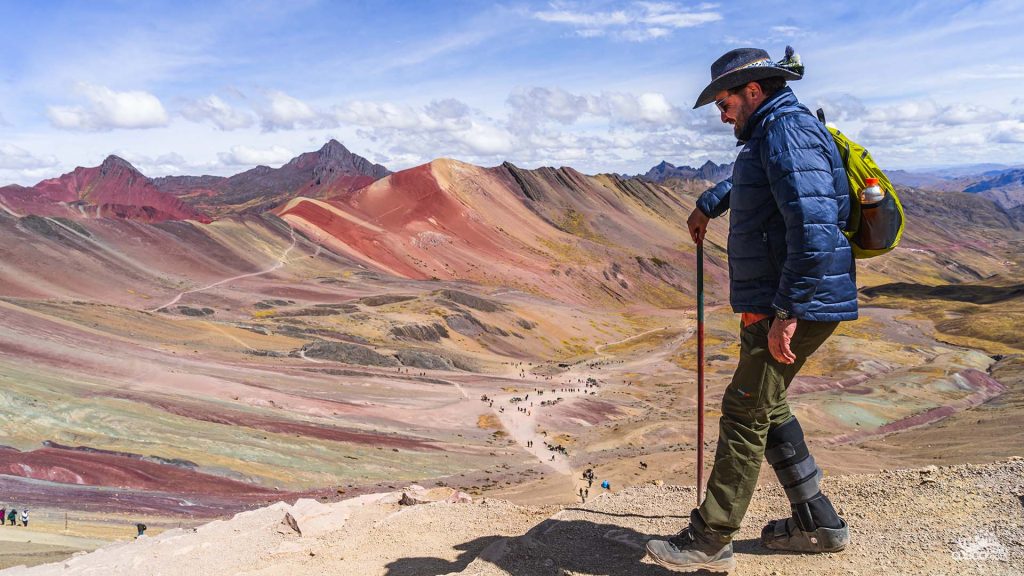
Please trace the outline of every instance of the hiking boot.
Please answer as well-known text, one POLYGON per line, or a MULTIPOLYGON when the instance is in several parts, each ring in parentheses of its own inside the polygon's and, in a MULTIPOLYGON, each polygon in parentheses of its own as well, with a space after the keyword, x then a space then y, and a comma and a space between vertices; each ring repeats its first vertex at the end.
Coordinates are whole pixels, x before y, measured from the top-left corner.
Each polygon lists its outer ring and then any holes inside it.
POLYGON ((648 556, 658 564, 671 570, 684 571, 708 570, 714 572, 727 572, 735 569, 736 565, 731 540, 711 531, 705 525, 695 509, 691 514, 691 525, 674 536, 663 540, 659 539, 649 540, 646 545, 648 556))
POLYGON ((763 528, 761 536, 761 544, 766 548, 774 550, 807 553, 837 552, 842 550, 850 543, 849 528, 846 522, 841 518, 842 526, 834 529, 819 526, 815 530, 810 532, 802 530, 791 516, 790 518, 774 520, 763 528))

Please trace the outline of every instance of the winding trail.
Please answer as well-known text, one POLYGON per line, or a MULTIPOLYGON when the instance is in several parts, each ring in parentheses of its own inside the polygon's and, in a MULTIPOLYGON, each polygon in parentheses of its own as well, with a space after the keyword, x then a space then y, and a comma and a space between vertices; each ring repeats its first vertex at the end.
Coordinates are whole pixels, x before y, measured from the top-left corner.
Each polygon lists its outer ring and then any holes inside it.
POLYGON ((544 443, 550 439, 537 430, 537 422, 540 412, 548 407, 539 407, 539 402, 560 397, 565 401, 571 398, 588 396, 587 388, 581 386, 578 392, 559 392, 558 387, 577 387, 581 385, 561 384, 555 385, 555 390, 551 391, 552 382, 544 382, 517 382, 517 387, 530 387, 529 391, 507 393, 491 396, 494 402, 492 410, 514 441, 524 450, 536 456, 540 463, 563 475, 572 475, 573 471, 568 456, 547 449, 544 443), (529 401, 524 401, 518 404, 510 401, 515 396, 523 397, 527 395, 535 399, 533 408, 529 406, 529 401), (526 408, 529 412, 520 412, 514 409, 520 406, 526 408), (535 389, 544 391, 544 395, 537 395, 535 389), (500 411, 501 406, 506 408, 505 412, 500 411), (532 447, 527 445, 531 440, 533 443, 532 447))
POLYGON ((656 332, 670 330, 671 327, 667 326, 646 331, 623 339, 618 341, 598 345, 594 347, 595 354, 605 357, 611 357, 611 355, 603 353, 601 350, 608 347, 614 346, 628 342, 632 340, 637 339, 656 332))
POLYGON ((267 274, 275 271, 283 267, 286 262, 289 253, 295 248, 297 241, 294 229, 290 227, 291 239, 291 243, 285 251, 278 258, 278 262, 267 269, 251 273, 243 274, 224 279, 200 288, 185 291, 180 293, 173 299, 165 304, 146 310, 148 312, 156 312, 164 308, 172 306, 178 302, 184 295, 203 291, 231 282, 244 278, 257 276, 267 274))
POLYGON ((300 348, 298 354, 299 357, 309 362, 313 363, 322 364, 326 362, 312 358, 305 355, 305 351, 300 348))
POLYGON ((14 211, 7 205, 3 196, 0 196, 0 209, 2 209, 6 212, 15 218, 19 218, 23 217, 14 211))

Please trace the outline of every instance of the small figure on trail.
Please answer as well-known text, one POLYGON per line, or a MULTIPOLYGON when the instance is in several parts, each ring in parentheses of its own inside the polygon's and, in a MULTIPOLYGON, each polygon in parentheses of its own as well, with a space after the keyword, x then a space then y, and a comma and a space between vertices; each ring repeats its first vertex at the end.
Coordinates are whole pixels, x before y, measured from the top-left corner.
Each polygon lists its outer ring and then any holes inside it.
POLYGON ((27 527, 29 522, 29 511, 28 509, 24 509, 21 514, 21 518, 22 526, 27 527))
POLYGON ((0 507, 0 525, 1 525, 5 523, 6 513, 6 507, 0 507))
POLYGON ((136 538, 143 536, 145 531, 146 531, 147 527, 144 523, 138 523, 136 524, 137 532, 138 532, 136 538))
POLYGON ((722 399, 719 440, 703 503, 690 514, 690 526, 671 538, 649 540, 646 551, 660 565, 678 571, 729 571, 735 567, 732 544, 756 487, 762 457, 771 464, 791 504, 791 516, 765 525, 760 536, 763 548, 796 552, 838 552, 849 544, 849 528, 819 487, 821 473, 805 442, 803 432, 786 399, 786 390, 809 356, 827 340, 842 321, 856 320, 858 313, 855 260, 844 230, 851 212, 849 184, 842 157, 826 127, 800 102, 785 81, 802 79, 803 67, 790 49, 783 66, 773 63, 766 50, 743 48, 730 51, 711 64, 711 81, 697 99, 695 108, 714 103, 722 122, 730 125, 741 146, 731 177, 702 193, 686 223, 694 243, 702 244, 710 220, 729 211, 728 260, 730 275, 730 304, 741 317, 739 362, 722 399))
POLYGON ((604 480, 601 484, 601 488, 606 489, 606 490, 610 489, 610 483, 608 480, 604 480))
POLYGON ((12 508, 8 513, 7 518, 9 522, 12 526, 16 525, 17 517, 18 519, 18 514, 16 509, 12 508))

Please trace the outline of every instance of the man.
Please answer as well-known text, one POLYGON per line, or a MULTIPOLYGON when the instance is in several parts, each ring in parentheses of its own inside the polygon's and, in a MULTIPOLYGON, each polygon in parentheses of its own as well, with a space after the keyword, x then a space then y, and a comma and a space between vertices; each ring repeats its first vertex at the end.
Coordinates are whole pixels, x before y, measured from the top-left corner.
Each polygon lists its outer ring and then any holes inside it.
POLYGON ((703 193, 687 223, 694 242, 702 243, 709 220, 730 210, 728 252, 730 271, 730 300, 734 311, 742 314, 740 361, 723 397, 719 439, 703 505, 690 514, 690 526, 671 538, 647 542, 648 553, 659 565, 678 570, 729 570, 735 567, 731 539, 739 529, 756 485, 762 457, 772 465, 791 503, 791 517, 769 523, 761 533, 761 544, 769 549, 802 552, 835 552, 849 543, 848 526, 819 488, 820 471, 804 442, 803 432, 785 400, 788 386, 805 361, 834 331, 840 321, 857 319, 854 259, 844 233, 850 209, 848 182, 841 158, 827 129, 798 100, 786 82, 803 76, 772 62, 766 51, 748 48, 729 51, 711 66, 712 81, 699 96, 695 108, 715 102, 722 122, 731 124, 741 147, 731 178, 703 193))

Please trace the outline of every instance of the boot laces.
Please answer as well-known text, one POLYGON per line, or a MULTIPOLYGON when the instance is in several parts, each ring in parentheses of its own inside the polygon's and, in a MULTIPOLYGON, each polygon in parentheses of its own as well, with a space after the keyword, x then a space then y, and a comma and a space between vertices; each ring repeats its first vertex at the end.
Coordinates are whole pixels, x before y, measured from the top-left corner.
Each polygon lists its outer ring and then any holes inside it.
POLYGON ((687 549, 693 547, 696 541, 691 528, 687 527, 668 539, 667 541, 679 550, 687 549))

